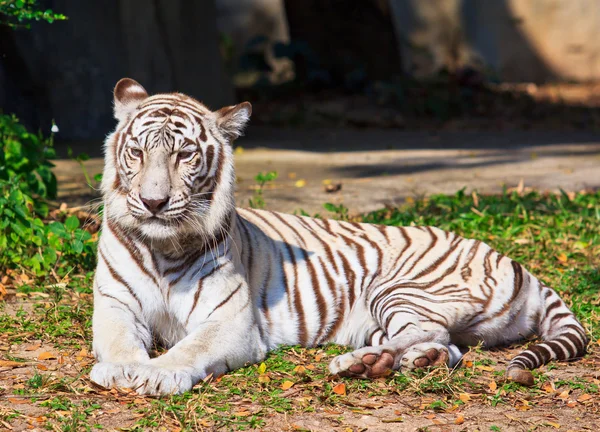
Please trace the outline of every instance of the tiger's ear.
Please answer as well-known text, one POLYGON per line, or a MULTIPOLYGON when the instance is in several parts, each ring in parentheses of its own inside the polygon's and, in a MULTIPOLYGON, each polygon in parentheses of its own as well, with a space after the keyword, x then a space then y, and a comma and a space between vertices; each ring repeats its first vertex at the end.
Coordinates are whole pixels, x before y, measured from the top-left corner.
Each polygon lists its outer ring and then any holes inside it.
POLYGON ((220 109, 215 113, 217 117, 217 125, 223 134, 228 138, 230 142, 241 136, 246 125, 250 118, 252 111, 252 105, 248 102, 243 102, 237 105, 225 107, 220 109))
POLYGON ((144 88, 139 83, 132 79, 128 78, 122 78, 116 85, 114 91, 114 114, 116 119, 120 121, 127 119, 137 108, 143 100, 147 98, 148 94, 144 88))

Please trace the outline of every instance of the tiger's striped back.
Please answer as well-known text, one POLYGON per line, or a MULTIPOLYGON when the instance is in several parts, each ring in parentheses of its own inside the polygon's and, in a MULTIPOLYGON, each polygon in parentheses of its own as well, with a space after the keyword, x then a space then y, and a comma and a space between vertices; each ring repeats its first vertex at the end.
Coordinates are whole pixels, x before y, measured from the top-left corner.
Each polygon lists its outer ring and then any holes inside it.
POLYGON ((514 358, 509 367, 510 377, 524 376, 519 370, 536 368, 554 359, 562 360, 580 357, 584 354, 587 341, 583 328, 554 291, 542 284, 520 265, 477 240, 468 240, 432 227, 391 227, 313 219, 257 210, 239 209, 237 219, 243 263, 250 286, 255 290, 262 316, 263 333, 286 334, 281 340, 276 337, 271 340, 273 346, 282 343, 315 345, 329 341, 358 347, 383 343, 401 334, 388 330, 394 314, 403 309, 419 315, 419 323, 425 328, 446 327, 452 341, 465 345, 483 340, 487 346, 503 345, 537 334, 549 342, 533 347, 514 358), (285 322, 287 331, 273 329, 273 315, 278 316, 274 321, 285 322), (356 320, 354 308, 372 320, 356 320))

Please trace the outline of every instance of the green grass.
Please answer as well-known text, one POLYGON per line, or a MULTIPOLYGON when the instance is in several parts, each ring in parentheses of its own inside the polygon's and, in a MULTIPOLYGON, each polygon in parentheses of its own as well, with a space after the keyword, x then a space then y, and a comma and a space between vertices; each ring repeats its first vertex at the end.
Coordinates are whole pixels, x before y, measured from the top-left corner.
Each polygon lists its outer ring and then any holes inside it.
MULTIPOLYGON (((345 347, 329 345, 320 348, 283 347, 271 353, 263 363, 242 368, 210 382, 202 383, 185 395, 159 399, 146 398, 141 402, 137 396, 91 393, 88 399, 89 384, 85 379, 91 365, 87 365, 73 378, 56 378, 45 372, 37 372, 23 380, 23 388, 13 394, 38 400, 48 412, 47 427, 59 430, 89 430, 96 427, 94 413, 108 401, 118 400, 124 410, 137 416, 126 430, 143 430, 166 426, 190 431, 200 427, 244 430, 263 427, 273 416, 299 414, 316 415, 319 410, 329 410, 332 414, 344 409, 361 414, 374 407, 367 405, 395 398, 410 402, 410 415, 460 412, 465 404, 479 404, 503 410, 512 409, 526 399, 535 408, 538 398, 548 397, 544 387, 551 380, 558 391, 569 390, 575 394, 599 394, 598 382, 586 376, 564 379, 550 379, 544 371, 560 372, 562 365, 551 365, 536 373, 536 385, 528 389, 504 380, 503 367, 491 353, 478 347, 473 347, 464 366, 452 371, 441 369, 404 374, 373 381, 331 378, 326 367, 334 356, 347 351, 345 347), (346 394, 339 394, 339 384, 344 384, 346 394), (70 398, 74 395, 86 394, 86 399, 70 398)), ((555 196, 551 195, 506 193, 499 196, 476 196, 460 192, 452 196, 436 196, 416 201, 398 209, 386 209, 352 218, 345 208, 328 206, 329 210, 340 210, 340 217, 361 221, 390 225, 429 225, 456 232, 466 237, 480 239, 524 265, 545 282, 557 289, 589 331, 596 346, 599 337, 600 305, 598 290, 600 283, 600 193, 555 196)), ((36 304, 12 313, 0 309, 0 333, 17 346, 37 338, 59 350, 74 352, 84 347, 90 350, 91 296, 85 287, 90 277, 73 277, 69 285, 48 290, 31 283, 31 289, 20 291, 34 299, 39 289, 46 292, 36 304)), ((0 419, 9 423, 21 417, 18 406, 11 411, 0 412, 0 419)), ((19 359, 23 353, 17 350, 2 354, 4 359, 19 359)), ((499 426, 489 424, 488 430, 500 430, 499 426)), ((341 414, 336 421, 345 422, 341 414)))

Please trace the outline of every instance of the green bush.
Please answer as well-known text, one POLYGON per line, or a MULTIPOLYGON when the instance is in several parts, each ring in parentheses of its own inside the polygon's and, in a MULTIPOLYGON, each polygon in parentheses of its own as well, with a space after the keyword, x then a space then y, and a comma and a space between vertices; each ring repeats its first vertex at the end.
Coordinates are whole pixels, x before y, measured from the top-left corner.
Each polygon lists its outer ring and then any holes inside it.
POLYGON ((51 23, 58 20, 63 20, 67 19, 64 15, 56 13, 49 9, 44 9, 38 4, 38 0, 0 0, 0 23, 13 27, 24 27, 29 28, 28 21, 45 21, 51 23))
MULTIPOLYGON (((0 154, 0 181, 10 182, 14 181, 18 182, 18 187, 22 192, 35 198, 50 199, 55 199, 57 192, 56 178, 51 170, 54 165, 49 161, 55 157, 52 138, 46 139, 40 134, 33 134, 27 131, 25 127, 21 125, 15 116, 0 115, 0 140, 3 150, 0 154)), ((45 213, 42 208, 36 208, 37 212, 45 213)), ((37 203, 42 204, 43 202, 38 200, 37 203)))
POLYGON ((58 276, 63 276, 74 269, 87 270, 92 268, 95 260, 94 245, 91 234, 80 228, 80 220, 75 216, 69 216, 64 222, 47 220, 49 209, 47 200, 56 198, 57 188, 56 178, 50 169, 54 166, 49 160, 55 156, 52 139, 28 132, 15 117, 1 115, 0 120, 0 140, 2 146, 0 153, 0 251, 0 274, 4 274, 10 269, 20 269, 36 276, 45 276, 51 273, 58 276))

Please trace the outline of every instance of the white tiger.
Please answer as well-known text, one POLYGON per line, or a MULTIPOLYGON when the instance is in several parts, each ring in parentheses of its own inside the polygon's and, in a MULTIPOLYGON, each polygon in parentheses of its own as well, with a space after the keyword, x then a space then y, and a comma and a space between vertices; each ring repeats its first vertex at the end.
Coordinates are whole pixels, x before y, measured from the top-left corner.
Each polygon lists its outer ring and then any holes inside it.
POLYGON ((98 363, 91 369, 91 380, 105 387, 128 387, 145 394, 183 393, 204 377, 218 375, 263 359, 268 351, 282 344, 313 346, 329 342, 353 346, 355 351, 336 357, 329 366, 333 374, 368 378, 389 375, 393 370, 456 364, 462 355, 456 346, 484 342, 486 346, 510 343, 536 333, 545 340, 516 356, 508 366, 508 377, 524 384, 534 383, 530 370, 554 359, 572 359, 584 354, 587 341, 584 329, 557 295, 515 262, 477 241, 464 239, 432 227, 390 227, 306 218, 264 211, 235 209, 233 196, 234 172, 231 142, 240 135, 252 112, 249 102, 212 112, 194 99, 179 93, 149 96, 141 85, 130 79, 122 79, 115 88, 115 115, 119 122, 116 129, 106 140, 104 174, 102 188, 105 205, 94 286, 93 347, 98 363), (155 340, 169 348, 167 353, 151 359, 149 352, 155 340))

